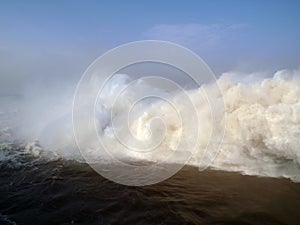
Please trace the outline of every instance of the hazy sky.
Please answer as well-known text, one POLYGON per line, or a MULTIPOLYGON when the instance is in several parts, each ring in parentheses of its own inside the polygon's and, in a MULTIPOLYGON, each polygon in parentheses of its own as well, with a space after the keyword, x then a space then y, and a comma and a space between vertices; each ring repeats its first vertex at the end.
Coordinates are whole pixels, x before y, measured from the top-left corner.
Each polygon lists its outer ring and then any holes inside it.
POLYGON ((26 84, 26 88, 30 87, 29 81, 63 86, 63 82, 75 82, 92 61, 106 50, 127 42, 148 39, 158 39, 171 41, 184 45, 200 55, 218 75, 229 70, 243 70, 247 71, 268 70, 274 70, 286 68, 299 68, 300 63, 300 1, 245 1, 228 1, 224 0, 196 1, 73 1, 26 1, 0 0, 0 58, 1 94, 18 92, 26 84))

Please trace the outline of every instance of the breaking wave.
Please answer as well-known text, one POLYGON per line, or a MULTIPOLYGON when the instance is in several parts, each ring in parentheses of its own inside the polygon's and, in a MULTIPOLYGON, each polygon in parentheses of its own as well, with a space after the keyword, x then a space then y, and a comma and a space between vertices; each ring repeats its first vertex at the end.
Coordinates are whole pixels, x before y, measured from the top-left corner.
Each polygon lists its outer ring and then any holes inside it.
MULTIPOLYGON (((129 76, 120 74, 116 75, 109 81, 96 105, 95 119, 99 137, 105 146, 110 146, 110 151, 120 159, 143 160, 156 162, 166 158, 176 150, 181 141, 179 152, 176 156, 179 162, 182 154, 192 154, 191 145, 194 120, 198 120, 200 124, 196 152, 187 163, 194 166, 199 166, 209 140, 213 126, 211 115, 211 109, 209 103, 205 97, 199 93, 205 92, 210 94, 210 99, 216 102, 225 100, 225 113, 220 111, 220 117, 218 122, 226 127, 223 141, 216 158, 212 158, 211 168, 229 171, 236 171, 251 175, 275 177, 285 177, 297 182, 300 180, 300 72, 278 71, 272 78, 238 79, 237 73, 228 73, 223 75, 216 81, 222 95, 215 91, 216 85, 204 85, 200 88, 186 91, 198 113, 196 118, 190 117, 187 128, 182 129, 180 120, 174 112, 174 108, 164 101, 153 99, 143 101, 136 106, 129 120, 126 114, 122 113, 127 106, 128 98, 140 90, 154 89, 154 87, 145 82, 140 82, 125 96, 120 95, 121 91, 132 81, 129 76), (129 134, 141 142, 148 142, 153 139, 160 143, 160 151, 146 152, 140 152, 136 151, 124 152, 118 147, 115 135, 116 131, 126 125, 122 121, 129 122, 129 134), (163 127, 160 121, 156 122, 157 116, 164 122, 163 127), (166 133, 162 142, 160 133, 166 133), (121 100, 115 101, 117 95, 121 100)), ((82 157, 76 146, 72 128, 72 117, 70 112, 66 112, 63 116, 54 119, 45 126, 37 135, 32 137, 33 142, 23 146, 23 152, 29 153, 37 157, 48 157, 50 153, 58 157, 83 161, 82 157)), ((93 158, 105 160, 102 147, 97 147, 88 149, 93 158)), ((171 97, 173 102, 180 102, 183 94, 171 91, 171 97)), ((3 153, 8 145, 2 141, 1 159, 7 158, 9 154, 3 153)), ((7 126, 0 131, 1 138, 5 139, 8 135, 7 126)), ((88 139, 90 130, 86 130, 86 142, 90 144, 93 140, 88 139)), ((167 92, 164 90, 157 90, 161 92, 167 92)), ((178 163, 175 159, 172 163, 178 163)))

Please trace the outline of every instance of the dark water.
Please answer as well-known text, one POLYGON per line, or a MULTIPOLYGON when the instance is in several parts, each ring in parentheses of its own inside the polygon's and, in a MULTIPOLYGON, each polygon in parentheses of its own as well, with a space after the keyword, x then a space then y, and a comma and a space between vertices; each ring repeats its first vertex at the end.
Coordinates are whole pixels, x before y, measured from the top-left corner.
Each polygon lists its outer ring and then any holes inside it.
POLYGON ((142 187, 133 187, 123 186, 104 179, 92 170, 88 165, 70 161, 59 160, 54 162, 38 161, 31 159, 23 159, 33 161, 26 165, 16 167, 8 163, 2 164, 0 172, 0 224, 24 224, 28 225, 51 224, 188 224, 300 224, 300 185, 285 179, 261 178, 242 175, 235 173, 208 170, 200 173, 197 168, 186 167, 173 177, 157 185, 142 187))

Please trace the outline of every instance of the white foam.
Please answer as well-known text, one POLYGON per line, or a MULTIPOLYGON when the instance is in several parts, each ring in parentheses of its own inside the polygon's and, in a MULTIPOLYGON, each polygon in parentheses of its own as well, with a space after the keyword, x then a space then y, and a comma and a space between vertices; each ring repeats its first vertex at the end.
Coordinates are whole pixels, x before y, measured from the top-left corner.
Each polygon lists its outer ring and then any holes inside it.
MULTIPOLYGON (((217 169, 242 172, 246 174, 275 177, 286 177, 299 182, 300 178, 300 72, 278 71, 272 78, 264 79, 256 79, 251 83, 236 82, 235 73, 224 74, 217 82, 222 92, 226 107, 226 132, 218 156, 211 166, 217 169)), ((115 136, 115 132, 121 129, 122 121, 126 121, 123 125, 127 126, 128 119, 127 114, 122 113, 126 108, 127 100, 125 95, 119 105, 112 105, 113 100, 130 81, 129 76, 117 75, 111 82, 99 101, 96 113, 99 135, 105 146, 109 146, 113 154, 121 158, 129 157, 132 159, 158 161, 167 158, 181 143, 178 156, 191 151, 191 132, 193 132, 194 118, 191 117, 184 130, 182 127, 176 113, 165 101, 152 101, 138 105, 129 122, 129 128, 128 137, 147 142, 151 140, 161 138, 160 134, 165 132, 165 138, 158 150, 147 153, 135 151, 125 152, 119 148, 119 143, 115 136), (115 107, 113 117, 110 117, 111 107, 115 107), (117 127, 112 128, 112 119, 116 121, 117 127), (164 122, 156 121, 157 116, 164 122)), ((53 151, 65 158, 82 159, 76 147, 72 131, 71 114, 66 114, 65 119, 58 119, 47 126, 39 137, 41 145, 47 150, 53 151)), ((198 153, 203 153, 210 137, 212 128, 210 107, 206 99, 199 95, 200 90, 189 90, 188 93, 198 111, 199 129, 199 142, 196 149, 198 153)), ((215 86, 203 86, 202 90, 209 92, 213 101, 221 101, 221 96, 213 93, 215 86)), ((93 149, 87 149, 94 158, 102 158, 101 147, 93 149)), ((189 162, 190 165, 198 166, 201 159, 201 154, 195 154, 189 162)), ((182 94, 170 96, 172 102, 181 102, 182 94)), ((39 155, 41 150, 29 147, 34 154, 39 155)), ((86 130, 86 143, 90 142, 89 137, 90 130, 86 130)), ((143 84, 141 89, 154 88, 149 85, 143 84)), ((129 96, 134 96, 135 92, 130 92, 129 96)), ((177 110, 181 110, 179 105, 177 110)))

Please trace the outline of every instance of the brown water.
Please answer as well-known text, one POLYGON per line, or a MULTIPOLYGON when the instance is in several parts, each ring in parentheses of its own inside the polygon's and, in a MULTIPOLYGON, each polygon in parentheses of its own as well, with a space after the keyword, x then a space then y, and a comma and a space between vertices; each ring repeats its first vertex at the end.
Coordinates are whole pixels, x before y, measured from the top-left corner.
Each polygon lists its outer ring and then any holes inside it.
POLYGON ((145 187, 130 187, 117 184, 103 178, 92 170, 88 165, 71 161, 59 161, 53 162, 34 162, 26 166, 12 167, 8 164, 1 165, 0 176, 0 224, 26 224, 30 225, 49 224, 186 224, 300 224, 300 183, 294 183, 286 179, 262 178, 242 175, 235 173, 208 170, 200 173, 197 168, 186 167, 173 177, 159 184, 145 187))

